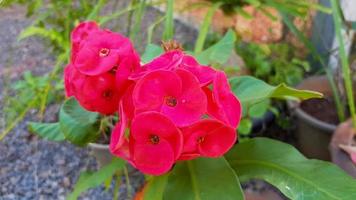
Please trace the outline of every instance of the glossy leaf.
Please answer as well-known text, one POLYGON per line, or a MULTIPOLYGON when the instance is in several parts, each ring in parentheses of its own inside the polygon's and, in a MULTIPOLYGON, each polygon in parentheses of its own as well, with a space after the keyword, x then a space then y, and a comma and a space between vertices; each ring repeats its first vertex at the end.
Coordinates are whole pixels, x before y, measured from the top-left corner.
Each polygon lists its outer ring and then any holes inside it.
POLYGON ((77 101, 73 98, 69 98, 71 99, 66 100, 62 106, 60 110, 59 118, 60 128, 65 136, 65 138, 74 144, 82 146, 90 142, 95 141, 99 135, 99 122, 98 120, 99 114, 97 113, 87 111, 81 107, 77 101))
POLYGON ((236 38, 234 31, 230 30, 229 30, 221 40, 207 49, 196 55, 196 57, 200 63, 205 65, 217 63, 220 64, 225 64, 228 60, 234 48, 234 45, 236 38))
POLYGON ((321 98, 322 94, 317 92, 306 90, 298 90, 287 86, 283 83, 277 86, 270 85, 263 81, 250 76, 242 76, 238 77, 230 78, 230 83, 233 91, 239 98, 245 109, 255 104, 270 98, 287 99, 295 99, 304 100, 312 98, 321 98))
POLYGON ((163 49, 159 46, 154 44, 148 44, 146 47, 146 48, 143 55, 142 55, 141 59, 143 63, 147 63, 149 62, 160 55, 161 54, 163 53, 163 49))
POLYGON ((167 184, 168 174, 165 175, 153 177, 150 179, 145 187, 144 192, 144 200, 158 200, 163 198, 163 193, 167 184))
POLYGON ((167 184, 163 196, 163 200, 215 200, 219 199, 230 200, 242 200, 244 197, 238 178, 235 173, 223 157, 218 158, 200 158, 193 160, 176 164, 173 170, 169 175, 167 184))
POLYGON ((246 181, 250 179, 262 179, 277 187, 284 195, 291 199, 296 200, 352 200, 356 199, 356 180, 349 176, 338 167, 328 162, 310 159, 307 159, 292 146, 275 140, 263 138, 255 138, 243 143, 236 145, 225 157, 242 181, 246 181))
POLYGON ((60 127, 58 122, 56 123, 41 123, 31 122, 28 124, 28 128, 30 132, 36 134, 45 139, 51 141, 63 141, 65 138, 63 133, 61 132, 60 127))
POLYGON ((81 193, 91 188, 98 187, 111 177, 119 170, 123 169, 124 165, 125 167, 125 163, 122 159, 114 158, 111 163, 101 168, 101 169, 96 172, 82 172, 76 184, 72 193, 68 195, 67 200, 75 200, 79 197, 81 193))

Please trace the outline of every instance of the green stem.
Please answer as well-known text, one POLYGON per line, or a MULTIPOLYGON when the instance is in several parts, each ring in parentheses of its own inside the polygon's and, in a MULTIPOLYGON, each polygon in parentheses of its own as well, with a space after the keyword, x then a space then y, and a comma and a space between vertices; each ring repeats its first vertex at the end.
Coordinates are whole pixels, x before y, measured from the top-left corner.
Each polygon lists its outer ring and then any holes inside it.
POLYGON ((124 172, 126 183, 127 191, 127 195, 128 199, 131 199, 131 193, 132 191, 130 182, 128 170, 126 165, 124 168, 124 172))
POLYGON ((165 26, 163 34, 163 40, 168 40, 173 39, 174 31, 174 21, 173 17, 174 7, 174 0, 167 0, 166 5, 166 11, 165 26))
POLYGON ((199 193, 199 189, 195 175, 194 168, 192 162, 193 161, 187 161, 188 169, 190 173, 191 177, 192 185, 194 193, 195 198, 193 199, 196 200, 201 200, 199 193))
POLYGON ((30 109, 32 109, 34 105, 38 99, 36 98, 33 99, 33 100, 28 103, 25 109, 21 112, 17 118, 13 121, 12 122, 0 135, 0 141, 15 127, 18 123, 22 121, 30 109))
POLYGON ((194 51, 195 53, 199 53, 203 50, 206 38, 208 34, 209 29, 211 24, 212 19, 216 11, 221 5, 221 3, 217 3, 213 4, 206 15, 202 24, 200 27, 200 29, 198 37, 196 42, 194 51))
POLYGON ((338 41, 339 47, 339 53, 341 61, 342 66, 342 70, 344 81, 346 92, 348 103, 354 129, 355 127, 356 129, 356 121, 355 104, 354 100, 352 83, 350 70, 349 65, 348 57, 345 49, 343 37, 341 32, 342 28, 342 20, 339 6, 338 1, 334 0, 331 0, 331 2, 333 13, 333 17, 335 29, 335 33, 338 41))

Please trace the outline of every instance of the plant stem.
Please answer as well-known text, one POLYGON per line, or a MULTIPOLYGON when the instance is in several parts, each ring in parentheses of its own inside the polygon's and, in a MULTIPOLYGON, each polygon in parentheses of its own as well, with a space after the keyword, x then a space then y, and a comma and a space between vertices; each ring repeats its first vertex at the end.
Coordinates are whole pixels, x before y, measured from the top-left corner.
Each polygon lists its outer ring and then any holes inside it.
POLYGON ((216 11, 221 5, 221 3, 217 3, 213 4, 206 15, 202 24, 200 27, 199 35, 198 36, 195 46, 194 52, 196 53, 200 53, 203 49, 207 35, 208 35, 209 28, 211 24, 212 19, 216 11))
POLYGON ((132 191, 130 182, 128 170, 126 165, 124 168, 124 172, 126 183, 127 191, 127 195, 128 199, 131 199, 131 193, 132 191))
POLYGON ((165 26, 163 34, 163 40, 167 41, 173 39, 174 31, 174 21, 173 17, 174 7, 174 0, 167 0, 166 5, 166 13, 165 22, 165 26))
POLYGON ((355 127, 356 129, 356 121, 355 104, 354 100, 352 83, 350 70, 348 58, 344 45, 345 44, 342 35, 342 24, 341 11, 337 0, 331 0, 332 9, 333 13, 333 17, 335 29, 335 33, 338 41, 339 47, 339 54, 341 61, 342 66, 342 70, 344 81, 346 92, 348 103, 354 129, 355 127))
POLYGON ((38 99, 36 98, 35 98, 30 102, 28 103, 26 107, 14 121, 0 134, 0 141, 14 128, 17 124, 23 120, 29 110, 31 109, 38 99))

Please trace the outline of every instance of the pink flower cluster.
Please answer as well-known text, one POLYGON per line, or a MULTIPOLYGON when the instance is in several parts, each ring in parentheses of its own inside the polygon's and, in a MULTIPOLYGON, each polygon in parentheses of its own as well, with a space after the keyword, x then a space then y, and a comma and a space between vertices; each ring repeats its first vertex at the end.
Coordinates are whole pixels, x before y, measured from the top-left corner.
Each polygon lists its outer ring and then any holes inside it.
POLYGON ((139 57, 128 39, 116 33, 101 29, 93 22, 85 22, 76 27, 72 33, 72 54, 71 63, 65 68, 65 80, 66 92, 68 96, 74 96, 85 109, 106 114, 112 114, 118 111, 119 119, 111 135, 110 150, 113 154, 126 160, 139 170, 147 174, 158 175, 165 173, 171 169, 175 162, 182 160, 188 160, 200 157, 220 157, 233 146, 237 139, 236 129, 241 117, 241 106, 239 101, 232 92, 224 72, 216 70, 208 66, 201 66, 193 56, 188 55, 179 50, 173 50, 166 52, 147 64, 140 65, 139 57))

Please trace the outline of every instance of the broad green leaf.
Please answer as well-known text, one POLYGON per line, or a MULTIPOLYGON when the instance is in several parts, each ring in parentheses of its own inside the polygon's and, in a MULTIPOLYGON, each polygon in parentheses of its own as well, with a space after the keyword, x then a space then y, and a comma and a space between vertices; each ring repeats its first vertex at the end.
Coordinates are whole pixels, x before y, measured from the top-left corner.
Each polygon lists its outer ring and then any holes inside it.
POLYGON ((254 118, 259 118, 263 117, 266 112, 267 112, 269 107, 271 106, 270 101, 269 99, 266 99, 253 105, 249 108, 248 112, 248 116, 254 118))
POLYGON ((234 45, 236 38, 234 31, 230 30, 229 30, 221 40, 207 49, 196 55, 197 60, 202 64, 206 65, 211 64, 217 63, 220 64, 225 64, 229 58, 234 48, 234 45))
POLYGON ((87 111, 81 107, 77 101, 73 98, 69 98, 71 99, 66 100, 62 106, 60 110, 59 118, 60 128, 65 136, 65 138, 74 144, 82 146, 86 144, 95 140, 99 135, 99 122, 98 120, 99 114, 97 113, 87 111))
POLYGON ((163 198, 163 193, 165 189, 168 177, 168 174, 165 175, 153 177, 150 179, 145 187, 144 192, 144 200, 159 200, 163 198))
POLYGON ((141 58, 141 59, 143 63, 147 63, 149 62, 160 55, 161 54, 163 53, 163 49, 159 46, 154 44, 148 44, 146 47, 145 51, 141 58))
POLYGON ((352 200, 356 199, 356 180, 349 176, 343 171, 335 165, 328 162, 310 159, 307 159, 292 146, 275 140, 263 138, 255 138, 235 146, 225 157, 242 181, 246 181, 250 179, 261 179, 266 181, 277 187, 284 195, 293 200, 352 200))
POLYGON ((230 200, 243 200, 244 196, 237 176, 223 157, 218 158, 201 158, 181 163, 177 163, 172 172, 170 173, 163 197, 164 200, 215 200, 219 199, 230 200))
POLYGON ((72 193, 68 195, 67 200, 75 200, 79 197, 81 193, 91 188, 97 187, 104 183, 104 182, 112 176, 119 170, 120 170, 125 166, 125 162, 123 160, 116 158, 114 158, 111 163, 103 167, 96 172, 82 172, 76 184, 72 193))
POLYGON ((31 122, 28 124, 28 128, 30 132, 38 135, 41 137, 50 141, 63 141, 65 138, 63 133, 61 132, 60 127, 58 122, 56 123, 41 123, 31 122))
POLYGON ((250 76, 242 76, 238 77, 230 78, 231 87, 234 93, 240 100, 244 107, 244 108, 248 108, 254 104, 255 104, 270 98, 287 99, 295 99, 304 100, 312 98, 321 98, 322 94, 317 92, 306 90, 298 90, 287 86, 283 83, 277 86, 273 86, 268 84, 263 81, 250 76))

